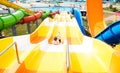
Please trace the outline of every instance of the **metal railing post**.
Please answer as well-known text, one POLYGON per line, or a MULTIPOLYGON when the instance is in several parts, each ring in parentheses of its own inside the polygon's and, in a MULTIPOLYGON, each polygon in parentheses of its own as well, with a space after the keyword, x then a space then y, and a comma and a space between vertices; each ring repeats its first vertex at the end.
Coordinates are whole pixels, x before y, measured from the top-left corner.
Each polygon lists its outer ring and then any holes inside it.
POLYGON ((18 50, 17 43, 15 42, 16 54, 18 63, 21 64, 20 62, 19 53, 18 55, 18 50))
POLYGON ((16 36, 16 27, 14 26, 12 26, 12 32, 13 36, 16 36))
POLYGON ((36 29, 38 26, 38 20, 36 20, 36 29))
POLYGON ((30 23, 27 23, 27 26, 28 34, 30 34, 30 23))
POLYGON ((70 54, 69 47, 69 43, 67 41, 66 50, 67 62, 67 70, 69 70, 70 66, 70 54))

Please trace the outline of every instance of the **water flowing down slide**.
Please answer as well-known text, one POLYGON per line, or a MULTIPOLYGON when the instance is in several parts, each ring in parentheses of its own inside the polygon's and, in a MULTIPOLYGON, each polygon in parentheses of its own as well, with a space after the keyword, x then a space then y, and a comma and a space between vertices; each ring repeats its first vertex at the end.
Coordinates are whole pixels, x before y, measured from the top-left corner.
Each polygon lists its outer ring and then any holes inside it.
POLYGON ((4 16, 0 16, 0 30, 2 30, 6 28, 10 27, 14 25, 21 20, 24 16, 28 15, 28 13, 27 13, 22 9, 17 10, 15 13, 14 13, 4 16))
POLYGON ((0 0, 0 4, 1 4, 14 9, 17 10, 21 8, 25 10, 26 12, 30 14, 34 14, 34 12, 28 9, 17 5, 13 3, 8 1, 9 0, 0 0))
POLYGON ((115 73, 119 72, 120 65, 119 63, 120 59, 117 57, 120 57, 120 56, 116 54, 114 49, 113 49, 108 45, 103 42, 100 41, 93 38, 88 37, 83 35, 80 30, 77 22, 75 18, 71 18, 69 14, 65 13, 60 13, 62 14, 57 14, 53 19, 51 18, 46 18, 41 24, 32 34, 28 35, 18 36, 5 38, 0 40, 0 46, 2 46, 0 49, 0 72, 2 73, 6 72, 7 73, 13 72, 11 73, 19 73, 23 72, 28 73, 37 73, 35 72, 42 73, 88 73, 105 73, 110 72, 115 73), (18 56, 16 56, 16 51, 15 46, 10 47, 7 51, 3 52, 6 48, 14 42, 16 42, 18 50, 18 56), (59 45, 55 45, 53 41, 55 36, 59 36, 61 38, 61 42, 59 45), (19 63, 18 61, 19 58, 19 63))

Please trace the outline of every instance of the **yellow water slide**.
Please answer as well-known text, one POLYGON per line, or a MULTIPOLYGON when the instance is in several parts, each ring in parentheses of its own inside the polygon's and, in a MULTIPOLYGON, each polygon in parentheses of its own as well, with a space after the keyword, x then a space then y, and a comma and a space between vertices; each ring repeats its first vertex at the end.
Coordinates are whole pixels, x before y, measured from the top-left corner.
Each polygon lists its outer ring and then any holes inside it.
POLYGON ((87 12, 88 19, 89 29, 92 36, 93 37, 94 37, 98 34, 104 29, 105 29, 105 25, 103 12, 102 1, 103 0, 86 0, 87 12))
POLYGON ((119 64, 120 58, 120 52, 111 48, 110 46, 101 41, 82 35, 82 32, 81 34, 79 27, 78 29, 78 25, 75 21, 75 19, 70 20, 74 22, 71 22, 69 21, 66 26, 67 42, 68 40, 69 46, 69 60, 70 64, 69 66, 68 73, 110 73, 108 72, 113 73, 119 73, 119 68, 120 66, 116 64, 119 64))
POLYGON ((55 20, 50 18, 45 19, 38 29, 30 35, 31 39, 30 38, 31 42, 32 43, 37 44, 33 49, 31 52, 26 58, 21 65, 17 70, 16 73, 20 73, 24 71, 26 73, 37 73, 35 72, 40 73, 65 73, 67 72, 66 61, 66 48, 65 37, 64 37, 66 33, 65 32, 65 25, 61 24, 63 22, 59 22, 58 24, 58 21, 61 21, 57 17, 61 17, 60 16, 59 14, 56 18, 55 20), (62 40, 62 44, 58 45, 53 45, 51 40, 55 39, 53 37, 57 36, 59 31, 60 35, 61 33, 61 38, 65 38, 63 39, 62 40), (55 21, 56 19, 57 21, 55 21), (34 36, 35 35, 37 36, 34 36))
POLYGON ((39 26, 37 30, 30 35, 19 36, 8 38, 2 39, 0 43, 2 43, 1 46, 3 45, 3 47, 4 48, 0 49, 0 53, 5 50, 8 46, 14 42, 16 42, 18 46, 18 51, 20 63, 17 62, 16 54, 14 46, 5 52, 0 56, 0 72, 3 73, 11 73, 9 72, 16 73, 14 72, 19 73, 23 72, 28 73, 37 73, 35 72, 42 73, 65 73, 67 72, 66 65, 66 46, 64 40, 66 39, 64 37, 66 33, 65 32, 65 25, 60 25, 61 23, 57 23, 58 19, 60 20, 59 16, 55 17, 58 18, 57 21, 56 21, 53 19, 49 18, 45 19, 41 25, 39 26), (54 36, 58 35, 58 30, 60 34, 61 32, 61 38, 64 38, 62 43, 63 44, 57 45, 52 44, 52 41, 49 42, 49 39, 54 39, 51 37, 56 37, 54 36), (33 39, 38 39, 38 40, 34 41, 31 41, 30 38, 33 39), (34 34, 38 36, 34 37, 32 37, 30 36, 34 34), (39 40, 40 37, 44 37, 45 38, 41 40, 41 39, 39 40), (8 44, 5 44, 5 42, 8 42, 8 44), (7 54, 13 54, 12 56, 7 54), (44 28, 44 29, 41 28, 45 27, 44 28), (37 33, 37 34, 35 33, 36 31, 37 33), (13 51, 8 51, 11 50, 13 51), (58 25, 56 24, 60 24, 58 25), (5 45, 6 47, 4 47, 5 45), (64 30, 61 30, 62 29, 64 30), (15 57, 12 57, 13 56, 15 57), (9 59, 11 60, 8 60, 9 59))
POLYGON ((0 40, 0 46, 2 46, 2 48, 0 48, 0 73, 23 73, 21 72, 28 73, 119 73, 120 63, 120 56, 119 54, 120 52, 114 49, 113 49, 108 45, 103 42, 90 37, 84 36, 81 32, 75 18, 71 18, 69 14, 65 13, 59 13, 61 14, 57 14, 53 19, 51 18, 46 18, 38 28, 32 34, 28 35, 11 37, 12 38, 5 38, 0 40), (15 47, 13 45, 8 51, 3 54, 1 54, 2 51, 12 43, 12 42, 16 42, 17 44, 19 59, 20 63, 18 63, 18 59, 16 57, 15 47), (54 37, 58 36, 59 33, 62 42, 58 45, 55 45, 53 42, 54 37))
POLYGON ((8 7, 10 7, 16 10, 20 9, 21 7, 23 9, 30 14, 34 14, 34 12, 26 8, 20 6, 8 1, 9 0, 0 0, 0 4, 4 5, 8 7))

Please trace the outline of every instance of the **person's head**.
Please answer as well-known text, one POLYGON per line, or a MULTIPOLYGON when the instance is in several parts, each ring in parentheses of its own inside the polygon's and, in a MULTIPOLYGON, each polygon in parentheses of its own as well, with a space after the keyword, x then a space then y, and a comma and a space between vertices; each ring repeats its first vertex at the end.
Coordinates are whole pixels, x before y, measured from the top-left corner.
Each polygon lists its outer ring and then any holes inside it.
POLYGON ((57 45, 61 43, 61 39, 57 37, 54 37, 54 44, 57 45))
POLYGON ((56 38, 55 36, 54 41, 57 41, 57 37, 56 38))
POLYGON ((61 39, 59 39, 59 43, 61 43, 61 39))

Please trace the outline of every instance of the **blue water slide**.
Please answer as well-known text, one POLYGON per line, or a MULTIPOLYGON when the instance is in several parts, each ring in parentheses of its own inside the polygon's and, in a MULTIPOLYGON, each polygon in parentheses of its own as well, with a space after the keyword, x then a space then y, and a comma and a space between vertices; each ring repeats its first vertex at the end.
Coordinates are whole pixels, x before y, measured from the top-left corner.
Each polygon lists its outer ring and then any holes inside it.
POLYGON ((120 21, 117 21, 113 23, 100 33, 94 38, 96 38, 105 42, 109 44, 119 44, 120 42, 120 21))
POLYGON ((75 8, 73 9, 73 13, 78 23, 79 27, 84 35, 86 35, 83 24, 82 20, 82 16, 80 10, 81 9, 75 8))

